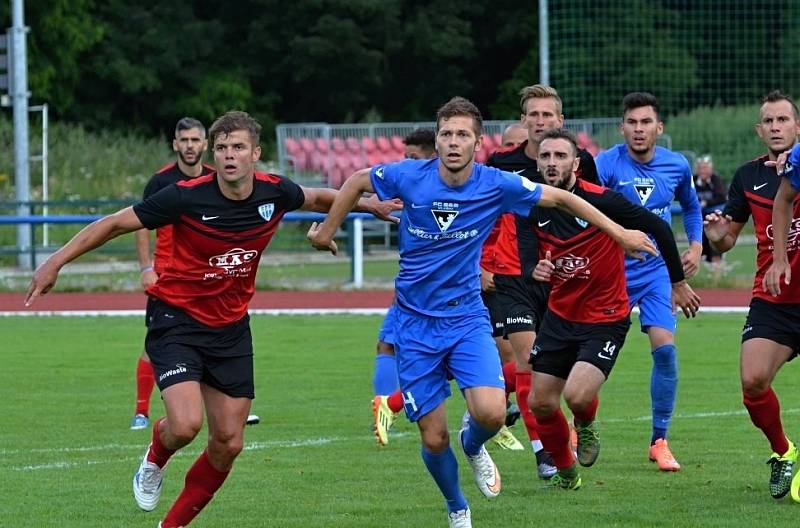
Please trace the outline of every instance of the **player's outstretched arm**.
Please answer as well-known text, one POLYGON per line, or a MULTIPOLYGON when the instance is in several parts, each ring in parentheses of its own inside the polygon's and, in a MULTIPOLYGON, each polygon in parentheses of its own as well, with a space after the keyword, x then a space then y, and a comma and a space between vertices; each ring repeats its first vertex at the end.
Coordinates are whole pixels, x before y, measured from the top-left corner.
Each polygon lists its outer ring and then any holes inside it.
MULTIPOLYGON (((382 201, 374 194, 366 198, 360 197, 351 210, 357 212, 364 212, 373 214, 376 218, 394 223, 398 223, 400 219, 392 215, 392 213, 402 209, 403 205, 401 200, 397 199, 382 201)), ((328 213, 340 191, 328 188, 314 188, 302 187, 306 200, 301 209, 312 211, 328 213)))
POLYGON ((788 260, 786 247, 787 243, 787 236, 792 218, 793 204, 798 192, 792 187, 789 178, 782 178, 773 206, 772 218, 773 232, 773 261, 765 275, 763 283, 764 291, 776 296, 781 293, 781 277, 785 278, 782 283, 789 285, 791 280, 791 268, 788 260))
POLYGON ((25 300, 25 305, 30 307, 38 296, 46 294, 54 286, 61 268, 74 259, 102 245, 108 241, 120 235, 143 228, 142 224, 132 207, 128 207, 94 222, 83 229, 61 248, 45 260, 34 273, 25 300))
POLYGON ((348 214, 357 203, 363 192, 374 192, 370 179, 370 169, 363 169, 354 173, 344 184, 335 197, 329 209, 327 218, 320 224, 314 222, 307 233, 307 237, 315 249, 323 251, 330 251, 336 256, 338 249, 333 237, 348 214))
POLYGON ((606 233, 630 255, 642 259, 641 252, 657 255, 656 249, 653 243, 646 234, 640 231, 626 229, 614 222, 589 203, 569 192, 551 186, 542 186, 542 195, 537 205, 545 207, 557 207, 572 215, 579 217, 596 226, 606 233))
POLYGON ((730 215, 724 215, 720 209, 706 215, 704 219, 704 231, 712 248, 719 253, 723 253, 729 251, 735 244, 744 225, 745 224, 733 221, 730 215))

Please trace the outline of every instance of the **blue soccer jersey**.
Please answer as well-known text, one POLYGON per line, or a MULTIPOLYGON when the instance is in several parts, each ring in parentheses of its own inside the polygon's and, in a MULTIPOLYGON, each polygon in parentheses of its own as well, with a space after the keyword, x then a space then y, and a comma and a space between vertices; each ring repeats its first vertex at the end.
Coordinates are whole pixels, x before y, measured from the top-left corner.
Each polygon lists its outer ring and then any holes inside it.
MULTIPOLYGON (((689 241, 701 242, 702 230, 702 217, 700 205, 695 191, 691 169, 685 157, 662 147, 657 147, 653 158, 648 163, 640 163, 630 157, 626 144, 619 144, 606 151, 599 154, 596 160, 598 174, 601 184, 619 192, 632 202, 643 206, 671 224, 671 213, 672 201, 677 200, 681 204, 686 232, 689 241)), ((643 261, 631 258, 626 258, 626 275, 629 283, 651 279, 654 272, 662 272, 666 275, 661 256, 653 257, 648 255, 643 261)))
POLYGON ((800 192, 800 143, 794 145, 787 160, 787 163, 784 170, 783 175, 789 179, 791 185, 794 190, 800 192), (793 169, 798 166, 797 170, 793 169))
POLYGON ((396 281, 397 300, 400 305, 422 314, 435 317, 448 317, 486 312, 480 296, 479 259, 481 248, 499 215, 508 211, 525 216, 541 197, 540 185, 519 176, 475 163, 470 179, 459 187, 449 187, 441 178, 438 171, 439 159, 427 160, 406 160, 391 164, 374 166, 371 171, 371 182, 381 200, 400 198, 404 204, 399 227, 400 268, 396 281))

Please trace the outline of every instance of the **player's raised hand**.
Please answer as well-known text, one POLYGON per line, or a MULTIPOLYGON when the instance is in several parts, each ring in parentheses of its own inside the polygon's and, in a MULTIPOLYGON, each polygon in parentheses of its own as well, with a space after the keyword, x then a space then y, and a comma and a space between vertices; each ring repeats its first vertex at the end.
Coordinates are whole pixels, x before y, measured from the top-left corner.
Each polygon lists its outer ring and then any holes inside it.
POLYGON ((731 215, 723 215, 721 210, 715 210, 715 211, 706 215, 703 222, 706 237, 712 242, 718 242, 724 238, 729 232, 732 219, 731 215))
POLYGON ((695 317, 700 305, 700 298, 688 284, 685 280, 683 280, 672 284, 672 296, 673 312, 678 306, 683 312, 687 318, 695 317))
POLYGON ((618 242, 623 248, 628 256, 635 258, 639 260, 644 260, 645 256, 643 253, 647 253, 654 256, 658 255, 656 247, 652 240, 643 232, 636 230, 623 229, 622 234, 618 242))
POLYGON ((338 249, 334 239, 323 237, 320 232, 321 223, 313 222, 307 233, 307 238, 315 249, 322 251, 330 251, 333 255, 337 255, 338 249))
POLYGON ((377 218, 386 221, 394 223, 399 223, 399 218, 395 216, 392 216, 392 213, 403 209, 403 201, 397 198, 389 200, 381 201, 377 196, 377 194, 374 194, 364 200, 365 205, 369 207, 370 212, 377 218))
POLYGON ((787 261, 778 261, 774 260, 766 273, 762 284, 763 290, 773 296, 777 296, 781 294, 781 283, 782 283, 788 286, 791 280, 791 267, 787 261), (781 281, 781 276, 785 277, 783 281, 781 281))
POLYGON ((785 169, 787 160, 791 150, 786 150, 779 155, 775 161, 768 160, 764 162, 764 165, 770 167, 775 167, 777 174, 782 175, 785 169))
POLYGON ((48 259, 37 268, 32 277, 24 302, 25 306, 31 306, 38 297, 46 294, 55 285, 60 267, 54 264, 48 259))
POLYGON ((546 252, 545 258, 540 260, 537 264, 532 273, 532 276, 535 280, 543 282, 549 282, 555 267, 551 260, 551 253, 548 249, 546 252))

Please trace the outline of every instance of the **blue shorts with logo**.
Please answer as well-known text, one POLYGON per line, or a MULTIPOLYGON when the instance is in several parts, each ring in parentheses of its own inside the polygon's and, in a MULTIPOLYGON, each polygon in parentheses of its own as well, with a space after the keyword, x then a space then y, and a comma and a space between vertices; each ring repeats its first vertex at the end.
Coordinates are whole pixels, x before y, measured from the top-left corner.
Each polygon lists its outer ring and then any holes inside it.
POLYGON ((628 280, 627 289, 631 309, 638 304, 640 313, 639 315, 641 331, 646 333, 651 326, 665 329, 675 334, 678 316, 672 310, 672 286, 666 269, 663 265, 658 272, 637 281, 628 280))
POLYGON ((390 345, 394 345, 396 340, 395 335, 395 321, 396 303, 392 303, 387 312, 380 329, 378 339, 380 341, 390 345))
POLYGON ((416 421, 438 407, 451 393, 448 375, 455 379, 460 389, 484 386, 504 388, 504 380, 500 361, 493 338, 489 316, 487 311, 453 317, 431 317, 397 306, 395 313, 395 328, 403 330, 395 334, 395 349, 400 387, 403 394, 405 410, 410 421, 416 421))

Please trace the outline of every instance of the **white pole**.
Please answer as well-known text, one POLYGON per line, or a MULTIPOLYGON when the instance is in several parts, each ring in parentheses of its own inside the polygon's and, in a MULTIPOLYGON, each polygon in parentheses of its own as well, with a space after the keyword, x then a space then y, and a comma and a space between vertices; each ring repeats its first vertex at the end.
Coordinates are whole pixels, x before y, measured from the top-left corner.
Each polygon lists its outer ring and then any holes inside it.
POLYGON ((549 45, 548 9, 548 5, 547 0, 539 0, 539 83, 545 85, 550 85, 549 45))
MULTIPOLYGON (((48 216, 49 211, 47 203, 49 199, 49 184, 48 161, 48 132, 49 124, 48 103, 42 105, 42 148, 41 152, 42 164, 42 199, 45 204, 42 210, 42 216, 48 216)), ((46 222, 43 226, 43 246, 49 246, 49 226, 46 222)))
MULTIPOLYGON (((12 21, 11 36, 12 68, 10 92, 13 108, 14 142, 15 200, 19 202, 28 202, 30 198, 28 124, 28 94, 26 48, 26 35, 27 29, 24 24, 24 17, 23 0, 12 0, 12 21)), ((29 226, 21 223, 17 228, 17 246, 24 251, 30 251, 33 256, 34 248, 29 226)), ((18 258, 18 266, 23 269, 32 269, 36 264, 19 253, 18 258)), ((27 217, 30 213, 30 205, 26 203, 17 207, 17 215, 27 217)))
POLYGON ((352 270, 353 286, 358 289, 363 288, 363 257, 363 221, 360 217, 353 220, 353 255, 352 270))

